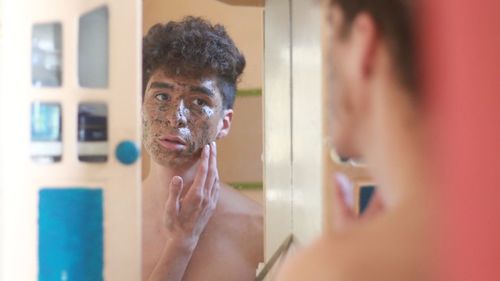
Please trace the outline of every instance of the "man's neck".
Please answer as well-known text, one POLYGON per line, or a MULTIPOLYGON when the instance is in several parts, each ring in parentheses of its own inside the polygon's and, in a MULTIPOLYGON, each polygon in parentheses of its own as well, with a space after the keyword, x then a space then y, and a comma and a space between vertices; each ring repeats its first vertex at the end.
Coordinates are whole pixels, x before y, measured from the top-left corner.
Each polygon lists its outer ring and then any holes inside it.
POLYGON ((195 178, 198 167, 198 161, 194 161, 183 165, 172 165, 164 166, 151 160, 150 163, 150 173, 144 181, 143 192, 147 192, 151 195, 150 199, 154 200, 158 199, 162 205, 169 196, 169 188, 171 180, 175 176, 180 176, 183 180, 183 189, 181 197, 184 196, 191 186, 195 178))
POLYGON ((384 191, 383 198, 389 208, 394 207, 415 197, 422 192, 425 179, 425 175, 421 161, 424 153, 422 135, 421 121, 418 110, 412 102, 411 93, 397 83, 385 80, 377 85, 377 98, 375 102, 373 116, 370 121, 368 134, 362 138, 366 141, 363 145, 366 157, 366 161, 378 183, 384 191))

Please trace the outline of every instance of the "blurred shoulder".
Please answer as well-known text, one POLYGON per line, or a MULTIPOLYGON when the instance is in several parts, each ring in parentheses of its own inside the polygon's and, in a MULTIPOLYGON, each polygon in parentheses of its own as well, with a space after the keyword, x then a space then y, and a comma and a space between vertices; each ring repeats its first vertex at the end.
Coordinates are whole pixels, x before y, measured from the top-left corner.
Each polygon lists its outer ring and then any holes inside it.
POLYGON ((286 260, 278 275, 278 281, 310 280, 320 281, 327 280, 377 280, 394 281, 405 280, 410 281, 429 280, 432 275, 430 240, 428 237, 426 223, 422 219, 419 214, 415 214, 415 208, 407 207, 380 216, 342 233, 325 234, 315 241, 294 253, 286 260))
POLYGON ((337 269, 341 266, 333 250, 335 242, 330 236, 322 236, 306 247, 289 254, 286 258, 282 266, 278 271, 276 281, 295 281, 308 280, 323 281, 340 280, 340 273, 337 269))

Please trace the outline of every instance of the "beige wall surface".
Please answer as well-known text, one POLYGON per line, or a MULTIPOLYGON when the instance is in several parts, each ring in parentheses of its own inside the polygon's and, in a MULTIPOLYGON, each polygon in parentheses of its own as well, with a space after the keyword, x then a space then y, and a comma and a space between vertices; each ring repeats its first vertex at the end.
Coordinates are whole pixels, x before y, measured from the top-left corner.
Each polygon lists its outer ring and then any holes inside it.
MULTIPOLYGON (((262 89, 263 41, 263 8, 255 7, 245 7, 233 6, 213 0, 143 0, 143 32, 146 33, 151 26, 157 23, 163 23, 173 20, 179 20, 188 15, 203 17, 214 24, 218 23, 224 25, 233 40, 245 56, 247 64, 237 89, 262 89)), ((249 183, 253 184, 262 182, 262 96, 240 96, 236 98, 232 128, 229 136, 218 143, 219 158, 218 162, 221 179, 227 183, 249 183)), ((262 190, 243 190, 244 194, 257 201, 262 202, 262 190)), ((143 178, 149 173, 149 158, 144 152, 143 163, 143 178)))

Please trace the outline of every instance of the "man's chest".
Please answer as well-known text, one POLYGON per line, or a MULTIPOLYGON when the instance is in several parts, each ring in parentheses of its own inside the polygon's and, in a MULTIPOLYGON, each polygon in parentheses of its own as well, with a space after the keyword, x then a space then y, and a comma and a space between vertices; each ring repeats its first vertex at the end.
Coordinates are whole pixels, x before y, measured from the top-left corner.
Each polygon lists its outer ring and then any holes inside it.
POLYGON ((238 247, 238 243, 222 238, 215 241, 211 241, 211 237, 207 237, 201 241, 193 254, 185 275, 183 281, 213 281, 254 280, 255 275, 255 271, 254 267, 246 257, 246 253, 244 253, 242 248, 238 247))
MULTIPOLYGON (((238 242, 236 238, 227 233, 221 233, 217 231, 211 231, 208 229, 201 237, 193 253, 182 281, 210 281, 253 280, 255 267, 246 257, 248 256, 238 242)), ((151 272, 161 257, 164 245, 167 238, 164 234, 151 229, 143 231, 143 270, 146 272, 151 272)))
POLYGON ((142 266, 143 272, 148 274, 152 272, 157 263, 160 259, 164 249, 166 238, 165 234, 152 225, 143 224, 142 241, 142 266))

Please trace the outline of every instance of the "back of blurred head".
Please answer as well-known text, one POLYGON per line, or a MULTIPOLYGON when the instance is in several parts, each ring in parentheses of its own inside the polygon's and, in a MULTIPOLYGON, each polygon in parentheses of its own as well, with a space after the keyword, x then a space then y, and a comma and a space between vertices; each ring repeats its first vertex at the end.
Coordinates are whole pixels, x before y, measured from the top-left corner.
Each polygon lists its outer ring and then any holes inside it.
MULTIPOLYGON (((363 157, 363 144, 370 141, 376 126, 377 119, 384 100, 395 99, 414 105, 418 105, 416 70, 415 62, 413 21, 411 0, 326 0, 328 4, 328 20, 330 28, 328 40, 329 48, 327 53, 330 88, 332 92, 330 96, 333 109, 332 121, 333 142, 338 153, 345 157, 363 157)), ((396 108, 385 108, 382 110, 391 110, 396 108)))

